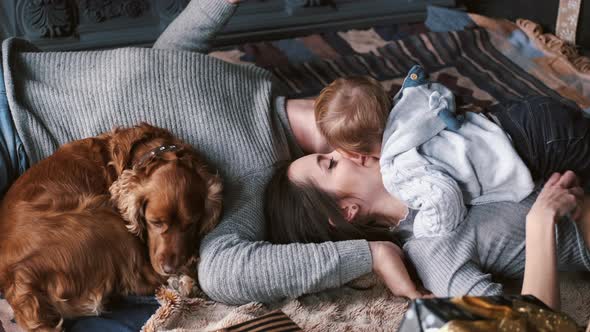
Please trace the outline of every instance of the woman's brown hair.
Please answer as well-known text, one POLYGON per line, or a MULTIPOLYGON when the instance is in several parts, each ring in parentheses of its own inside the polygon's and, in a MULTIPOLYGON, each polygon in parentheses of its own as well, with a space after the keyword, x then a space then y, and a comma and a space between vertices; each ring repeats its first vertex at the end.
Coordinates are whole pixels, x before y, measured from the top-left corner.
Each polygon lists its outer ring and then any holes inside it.
POLYGON ((265 214, 267 226, 267 239, 273 243, 282 244, 297 242, 310 243, 359 239, 365 239, 371 241, 391 241, 396 242, 394 237, 387 227, 378 225, 373 222, 365 223, 349 223, 343 216, 336 196, 322 191, 311 184, 297 183, 288 178, 289 164, 284 164, 278 168, 267 186, 265 196, 265 214))

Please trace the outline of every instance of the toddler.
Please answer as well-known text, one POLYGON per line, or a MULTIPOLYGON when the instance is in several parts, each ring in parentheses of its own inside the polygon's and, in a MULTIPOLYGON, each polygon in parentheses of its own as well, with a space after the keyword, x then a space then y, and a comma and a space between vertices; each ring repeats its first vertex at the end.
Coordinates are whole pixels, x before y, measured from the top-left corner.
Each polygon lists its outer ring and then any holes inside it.
POLYGON ((534 183, 530 172, 513 147, 509 138, 501 128, 481 114, 468 112, 463 116, 455 115, 454 95, 441 84, 428 82, 421 66, 414 66, 407 75, 400 90, 393 99, 393 109, 388 94, 375 79, 357 78, 338 79, 322 91, 315 104, 315 116, 318 127, 329 143, 344 156, 362 165, 367 157, 379 158, 384 185, 388 192, 404 202, 409 207, 409 213, 401 222, 413 220, 414 237, 431 237, 451 232, 466 216, 466 206, 501 201, 520 201, 528 196, 534 189, 534 183))

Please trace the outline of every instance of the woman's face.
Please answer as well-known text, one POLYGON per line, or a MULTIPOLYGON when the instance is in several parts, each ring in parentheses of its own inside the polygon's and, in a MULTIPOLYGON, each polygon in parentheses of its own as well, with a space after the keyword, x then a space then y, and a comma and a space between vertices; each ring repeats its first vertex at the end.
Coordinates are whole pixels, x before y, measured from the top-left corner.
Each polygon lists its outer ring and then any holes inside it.
POLYGON ((340 198, 354 197, 364 202, 372 202, 384 189, 382 182, 378 160, 373 158, 368 159, 363 166, 343 157, 339 152, 335 151, 328 154, 313 154, 305 156, 294 161, 289 168, 289 178, 294 181, 317 185, 323 191, 335 194, 340 198))

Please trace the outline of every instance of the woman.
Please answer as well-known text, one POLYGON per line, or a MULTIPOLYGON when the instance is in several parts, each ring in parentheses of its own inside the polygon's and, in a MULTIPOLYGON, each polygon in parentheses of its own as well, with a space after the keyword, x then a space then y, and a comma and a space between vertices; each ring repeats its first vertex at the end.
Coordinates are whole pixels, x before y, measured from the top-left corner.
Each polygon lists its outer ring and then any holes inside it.
MULTIPOLYGON (((565 213, 562 209, 574 206, 573 197, 581 197, 583 191, 574 179, 573 173, 565 173, 559 182, 551 178, 525 223, 525 214, 535 199, 536 193, 518 204, 506 202, 489 204, 472 207, 464 224, 449 235, 435 238, 413 239, 411 232, 412 211, 385 190, 382 183, 377 159, 369 160, 363 167, 343 157, 337 151, 329 154, 312 154, 299 159, 279 170, 267 188, 267 218, 270 237, 274 242, 283 243, 296 241, 315 242, 361 238, 380 240, 390 235, 386 228, 395 228, 394 235, 404 243, 404 250, 413 262, 424 285, 437 296, 448 296, 468 294, 489 295, 502 293, 502 285, 492 282, 490 274, 512 278, 525 276, 525 245, 530 243, 526 261, 527 271, 535 269, 535 256, 528 258, 531 252, 546 252, 550 242, 539 243, 531 240, 538 224, 549 225, 565 213), (557 211, 547 208, 546 197, 561 188, 566 199, 557 211)), ((570 168, 581 174, 586 182, 590 172, 590 120, 584 117, 580 111, 565 104, 545 97, 529 97, 499 107, 493 114, 511 137, 517 150, 536 178, 549 179, 553 171, 563 172, 570 168)), ((590 254, 587 247, 590 242, 590 213, 586 207, 586 217, 578 223, 567 221, 560 222, 554 230, 558 240, 556 244, 559 266, 590 271, 590 254)), ((382 273, 385 282, 395 294, 405 291, 397 288, 396 279, 382 273)), ((525 291, 544 288, 535 286, 535 276, 525 280, 525 291)), ((549 297, 546 302, 555 304, 554 297, 549 297)))

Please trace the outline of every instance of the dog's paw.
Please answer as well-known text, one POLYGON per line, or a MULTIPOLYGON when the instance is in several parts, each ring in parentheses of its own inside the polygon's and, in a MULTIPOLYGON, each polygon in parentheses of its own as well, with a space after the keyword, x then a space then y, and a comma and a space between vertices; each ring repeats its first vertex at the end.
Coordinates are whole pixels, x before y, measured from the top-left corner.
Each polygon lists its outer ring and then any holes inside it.
POLYGON ((197 282, 192 277, 185 275, 180 275, 178 276, 173 276, 168 279, 168 287, 184 297, 204 297, 204 293, 200 289, 197 282))

